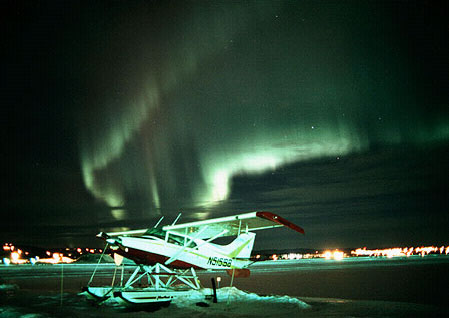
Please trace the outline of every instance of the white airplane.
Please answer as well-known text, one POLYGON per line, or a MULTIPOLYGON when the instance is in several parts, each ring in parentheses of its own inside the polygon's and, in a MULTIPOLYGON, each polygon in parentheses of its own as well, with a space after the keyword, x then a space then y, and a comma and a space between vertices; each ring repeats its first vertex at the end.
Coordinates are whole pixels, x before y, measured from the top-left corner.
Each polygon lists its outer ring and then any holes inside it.
POLYGON ((100 232, 97 236, 105 239, 114 251, 138 264, 151 265, 158 263, 173 268, 218 269, 242 269, 251 264, 250 257, 254 244, 256 234, 252 231, 285 226, 298 232, 304 234, 304 230, 300 227, 277 215, 270 212, 251 212, 243 214, 189 223, 168 225, 161 228, 155 227, 148 229, 109 233, 100 232), (229 245, 219 245, 211 242, 218 238, 228 236, 237 236, 229 245))
POLYGON ((108 246, 115 252, 114 257, 117 266, 121 266, 121 281, 119 286, 115 285, 116 268, 111 286, 93 286, 93 280, 96 268, 85 290, 88 295, 100 303, 112 297, 118 301, 128 304, 168 304, 173 298, 191 295, 192 290, 197 290, 201 288, 195 269, 226 270, 231 277, 231 287, 234 277, 247 277, 250 273, 248 267, 252 262, 250 256, 254 245, 255 235, 253 231, 284 226, 303 234, 304 230, 300 227, 277 215, 270 212, 252 212, 231 216, 181 224, 175 224, 179 217, 170 225, 158 227, 162 217, 153 228, 120 232, 106 233, 102 232, 96 235, 107 242, 106 250, 108 246), (132 260, 138 265, 125 283, 123 282, 124 272, 123 256, 132 260), (220 245, 212 242, 218 237, 237 236, 229 245, 220 245), (148 287, 141 288, 141 280, 146 278, 148 287))

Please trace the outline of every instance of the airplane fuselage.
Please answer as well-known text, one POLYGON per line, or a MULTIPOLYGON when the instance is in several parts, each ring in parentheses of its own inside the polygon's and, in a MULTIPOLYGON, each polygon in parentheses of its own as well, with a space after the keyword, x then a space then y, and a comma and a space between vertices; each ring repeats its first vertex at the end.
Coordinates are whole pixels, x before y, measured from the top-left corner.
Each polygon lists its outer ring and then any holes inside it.
POLYGON ((193 267, 199 269, 222 269, 243 268, 252 263, 249 259, 243 259, 233 258, 221 252, 214 244, 206 243, 202 240, 198 239, 187 246, 182 246, 168 242, 156 237, 151 236, 137 237, 128 237, 120 237, 114 251, 119 254, 134 261, 138 264, 153 265, 157 263, 164 264, 173 257, 176 258, 170 263, 170 267, 179 268, 188 268, 193 267))

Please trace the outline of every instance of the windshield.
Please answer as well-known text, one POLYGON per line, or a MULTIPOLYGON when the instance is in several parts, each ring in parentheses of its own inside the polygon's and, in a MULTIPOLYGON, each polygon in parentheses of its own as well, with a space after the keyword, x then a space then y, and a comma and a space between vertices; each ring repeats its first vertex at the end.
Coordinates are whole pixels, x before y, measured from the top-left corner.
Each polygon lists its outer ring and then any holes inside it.
MULTIPOLYGON (((160 228, 151 228, 146 231, 144 235, 150 235, 165 240, 166 235, 167 231, 165 231, 160 228)), ((184 237, 179 236, 171 234, 170 234, 168 238, 168 242, 172 244, 181 245, 179 246, 184 246, 185 241, 184 237)), ((192 248, 196 246, 196 245, 193 241, 187 246, 192 248)), ((187 241, 189 240, 188 238, 187 241)))

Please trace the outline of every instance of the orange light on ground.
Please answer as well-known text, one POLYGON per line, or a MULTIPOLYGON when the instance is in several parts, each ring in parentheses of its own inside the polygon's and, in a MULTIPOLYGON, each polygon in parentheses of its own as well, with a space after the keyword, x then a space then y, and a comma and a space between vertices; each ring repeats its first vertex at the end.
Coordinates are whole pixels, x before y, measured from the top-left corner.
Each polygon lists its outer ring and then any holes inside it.
POLYGON ((302 254, 296 253, 289 253, 286 258, 291 260, 296 259, 300 259, 302 258, 302 254))
POLYGON ((19 253, 15 252, 11 253, 11 260, 13 263, 17 263, 20 257, 19 253))
POLYGON ((27 262, 27 260, 23 259, 20 258, 20 254, 18 252, 14 252, 12 253, 11 254, 11 262, 15 264, 22 264, 27 262))
POLYGON ((340 251, 336 250, 333 253, 333 259, 338 260, 342 260, 344 257, 344 253, 340 251))
POLYGON ((63 256, 57 253, 54 253, 54 255, 52 258, 38 259, 37 261, 40 263, 54 264, 65 263, 70 263, 75 261, 75 260, 68 257, 63 256))
POLYGON ((321 256, 328 260, 332 259, 337 260, 342 260, 344 257, 344 252, 337 250, 332 251, 330 250, 326 250, 321 256))
POLYGON ((61 257, 61 262, 64 263, 71 263, 75 261, 74 259, 64 256, 61 257))

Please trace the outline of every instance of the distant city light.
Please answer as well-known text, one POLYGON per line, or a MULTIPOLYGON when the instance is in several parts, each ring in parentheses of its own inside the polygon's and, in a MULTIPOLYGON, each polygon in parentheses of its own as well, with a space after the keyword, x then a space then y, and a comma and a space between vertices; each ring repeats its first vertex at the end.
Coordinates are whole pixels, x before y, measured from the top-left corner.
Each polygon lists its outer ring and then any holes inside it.
MULTIPOLYGON (((4 243, 1 252, 2 252, 0 260, 2 260, 1 264, 2 263, 6 265, 13 264, 29 264, 33 265, 37 263, 49 263, 53 264, 62 263, 70 263, 76 260, 79 256, 83 254, 83 249, 79 248, 63 248, 52 251, 53 250, 44 250, 41 258, 37 255, 31 252, 13 245, 12 243, 4 243)), ((102 252, 102 250, 95 249, 89 248, 85 248, 91 253, 97 253, 98 251, 102 252)))
MULTIPOLYGON (((321 258, 329 260, 342 260, 348 257, 358 257, 362 256, 373 257, 385 257, 389 258, 398 257, 406 257, 414 255, 418 255, 423 257, 430 254, 438 254, 449 255, 449 246, 422 246, 420 247, 409 247, 399 248, 399 247, 383 249, 376 249, 370 250, 365 247, 352 250, 349 255, 344 252, 337 249, 335 250, 326 250, 322 252, 316 251, 313 253, 306 253, 302 254, 298 253, 276 254, 271 254, 268 258, 272 260, 291 260, 298 259, 321 258)), ((254 256, 255 260, 259 260, 266 259, 259 254, 254 256)))
MULTIPOLYGON (((317 258, 322 258, 328 260, 339 261, 349 257, 384 257, 388 258, 399 257, 419 256, 424 257, 428 255, 449 255, 449 246, 441 246, 400 247, 381 249, 368 249, 365 247, 345 252, 338 249, 332 250, 316 251, 309 253, 299 253, 271 254, 267 255, 259 254, 252 256, 252 260, 261 261, 269 259, 277 261, 280 260, 293 260, 317 258)), ((90 254, 103 253, 103 249, 85 248, 85 247, 57 249, 53 251, 49 250, 43 252, 42 258, 10 243, 5 243, 1 252, 2 262, 4 265, 17 264, 27 264, 46 263, 53 264, 74 262, 78 257, 82 256, 86 252, 90 254)))
POLYGON ((13 263, 17 262, 18 261, 20 257, 19 253, 15 252, 14 252, 12 253, 11 254, 11 259, 13 263))
POLYGON ((389 258, 396 257, 406 256, 417 255, 425 256, 429 254, 449 254, 449 246, 443 246, 439 247, 433 246, 428 246, 426 247, 407 247, 401 248, 395 247, 397 248, 380 249, 370 250, 365 247, 357 249, 351 252, 352 255, 357 256, 373 256, 377 257, 381 256, 385 256, 389 258))
POLYGON ((333 258, 336 260, 342 260, 344 257, 344 253, 340 251, 337 250, 333 252, 333 258))
POLYGON ((321 257, 323 257, 326 259, 342 260, 345 256, 345 253, 341 251, 337 250, 332 251, 328 250, 321 254, 321 257))

